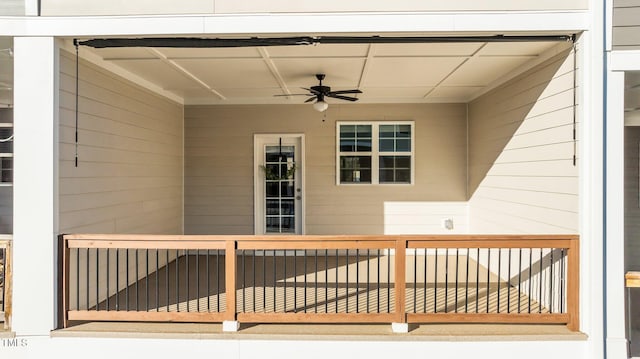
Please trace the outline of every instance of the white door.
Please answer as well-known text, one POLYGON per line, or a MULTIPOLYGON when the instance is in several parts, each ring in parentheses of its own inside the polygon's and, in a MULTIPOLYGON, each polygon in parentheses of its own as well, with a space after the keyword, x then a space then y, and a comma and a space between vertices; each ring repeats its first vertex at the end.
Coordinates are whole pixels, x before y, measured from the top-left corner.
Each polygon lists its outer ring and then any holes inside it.
POLYGON ((254 205, 255 221, 255 234, 303 234, 303 161, 303 135, 256 135, 254 143, 255 149, 255 167, 254 171, 255 201, 254 205))

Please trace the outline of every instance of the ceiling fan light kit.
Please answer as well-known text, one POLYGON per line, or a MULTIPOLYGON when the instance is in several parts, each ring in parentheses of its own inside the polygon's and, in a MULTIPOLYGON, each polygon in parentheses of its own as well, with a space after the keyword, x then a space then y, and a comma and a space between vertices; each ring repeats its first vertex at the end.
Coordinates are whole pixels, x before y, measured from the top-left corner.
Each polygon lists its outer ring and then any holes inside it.
POLYGON ((318 100, 313 104, 313 108, 319 112, 323 112, 327 110, 328 106, 328 102, 327 104, 324 100, 318 100))

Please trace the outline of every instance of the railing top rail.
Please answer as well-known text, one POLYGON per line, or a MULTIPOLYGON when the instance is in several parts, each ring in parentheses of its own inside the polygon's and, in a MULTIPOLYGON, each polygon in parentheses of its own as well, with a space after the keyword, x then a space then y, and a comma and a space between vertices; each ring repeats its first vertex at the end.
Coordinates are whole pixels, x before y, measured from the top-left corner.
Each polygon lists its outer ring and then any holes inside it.
POLYGON ((578 240, 580 235, 567 234, 521 235, 500 234, 494 235, 461 234, 451 235, 163 235, 141 234, 66 234, 62 236, 66 240, 118 241, 235 241, 239 242, 246 241, 264 241, 268 242, 279 241, 386 241, 398 240, 417 241, 476 241, 485 240, 498 241, 539 240, 543 241, 554 240, 578 240))

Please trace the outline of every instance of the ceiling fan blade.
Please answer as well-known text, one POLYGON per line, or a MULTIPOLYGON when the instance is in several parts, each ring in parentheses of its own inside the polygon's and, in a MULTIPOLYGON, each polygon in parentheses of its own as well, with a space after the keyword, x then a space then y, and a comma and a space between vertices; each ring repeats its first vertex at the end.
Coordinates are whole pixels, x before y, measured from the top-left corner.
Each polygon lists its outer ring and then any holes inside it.
POLYGON ((316 96, 315 96, 313 97, 312 97, 308 99, 305 101, 303 102, 307 103, 311 102, 316 99, 316 96))
POLYGON ((307 88, 301 87, 302 89, 306 90, 315 95, 317 95, 321 94, 321 92, 311 88, 307 88))
POLYGON ((276 95, 272 95, 275 97, 281 97, 298 96, 315 96, 311 94, 278 94, 276 95))
POLYGON ((363 92, 362 91, 358 89, 354 89, 350 90, 343 90, 333 91, 329 92, 330 95, 341 94, 348 94, 355 93, 359 94, 363 92))
POLYGON ((358 100, 358 98, 350 97, 345 96, 337 95, 328 94, 327 96, 333 98, 344 100, 351 101, 353 102, 358 100))

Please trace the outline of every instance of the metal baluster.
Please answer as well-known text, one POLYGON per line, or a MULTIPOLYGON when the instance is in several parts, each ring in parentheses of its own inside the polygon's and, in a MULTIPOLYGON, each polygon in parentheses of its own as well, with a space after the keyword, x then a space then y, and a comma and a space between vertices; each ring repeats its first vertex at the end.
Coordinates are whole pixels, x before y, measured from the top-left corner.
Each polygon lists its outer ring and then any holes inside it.
POLYGON ((367 250, 367 267, 366 265, 367 272, 366 301, 366 312, 369 313, 370 311, 370 250, 367 250))
POLYGON ((185 273, 186 281, 185 279, 186 293, 186 311, 190 313, 190 307, 189 303, 190 299, 190 281, 189 274, 190 270, 189 265, 189 252, 186 248, 185 251, 185 273))
POLYGON ((136 299, 136 311, 139 311, 139 251, 136 247, 136 258, 135 262, 136 274, 135 278, 136 282, 136 291, 135 295, 136 299))
POLYGON ((208 248, 206 251, 206 285, 207 305, 207 312, 211 312, 210 304, 211 300, 210 283, 210 251, 208 248))
POLYGON ((349 249, 347 249, 346 252, 346 293, 345 297, 346 301, 346 313, 350 312, 349 311, 349 266, 350 262, 349 253, 349 249))
POLYGON ((117 312, 119 309, 119 253, 121 251, 117 248, 115 249, 116 255, 116 266, 115 264, 116 270, 116 282, 115 309, 117 312))
POLYGON ((532 287, 532 278, 531 274, 532 274, 531 268, 532 270, 532 254, 533 250, 531 247, 529 250, 529 260, 528 279, 529 283, 528 284, 528 313, 531 313, 531 307, 532 287))
POLYGON ((325 281, 324 279, 325 285, 325 313, 328 313, 328 265, 328 249, 325 249, 325 281))
POLYGON ((286 249, 284 252, 283 250, 284 256, 284 273, 283 277, 284 283, 284 301, 283 299, 284 307, 284 311, 286 314, 287 310, 286 292, 287 284, 287 269, 286 271, 287 254, 286 249))
POLYGON ((356 313, 360 312, 359 311, 359 249, 356 249, 356 297, 356 313))
POLYGON ((468 313, 468 297, 469 277, 469 268, 470 252, 470 248, 467 248, 466 263, 466 271, 465 290, 465 313, 468 313))
POLYGON ((266 284, 267 286, 266 279, 266 251, 262 251, 262 262, 263 276, 262 280, 263 296, 263 312, 266 312, 266 307, 267 309, 266 302, 266 284))
POLYGON ((76 251, 76 310, 80 310, 80 303, 79 305, 80 299, 80 294, 79 296, 80 290, 79 284, 80 280, 80 249, 76 247, 75 253, 76 251))
POLYGON ((488 270, 492 267, 490 265, 491 255, 491 249, 487 247, 487 285, 486 306, 486 312, 489 313, 490 292, 490 270, 488 270))
POLYGON ((512 267, 511 258, 512 248, 509 248, 508 257, 508 265, 509 263, 508 270, 508 284, 507 282, 508 287, 507 308, 507 313, 510 313, 510 309, 511 287, 511 265, 512 267))
POLYGON ((146 265, 145 267, 146 271, 146 275, 145 277, 146 283, 145 287, 146 291, 146 299, 145 297, 146 302, 145 311, 149 312, 149 249, 147 249, 149 248, 145 249, 146 255, 146 265))
MULTIPOLYGON (((90 291, 90 275, 89 277, 90 269, 90 259, 89 261, 90 253, 90 249, 86 247, 86 259, 87 257, 86 264, 86 310, 88 311, 90 307, 90 299, 89 295, 90 291)), ((4 253, 3 258, 6 258, 6 253, 4 253)), ((3 277, 3 283, 5 283, 5 278, 3 277)), ((98 299, 99 298, 96 298, 96 303, 98 299)), ((4 270, 3 272, 3 276, 4 276, 4 270)))
POLYGON ((522 250, 523 249, 519 248, 518 271, 518 311, 516 312, 520 313, 521 311, 521 283, 522 285, 521 280, 522 268, 521 264, 522 256, 522 250))
POLYGON ((560 308, 560 313, 564 313, 564 287, 566 283, 565 272, 564 264, 565 258, 565 249, 561 247, 560 252, 561 250, 560 263, 560 298, 559 302, 560 308))
POLYGON ((338 254, 338 249, 336 249, 335 252, 335 270, 336 268, 335 275, 335 289, 336 287, 335 298, 336 296, 335 303, 336 313, 338 313, 338 303, 339 297, 338 278, 339 259, 338 254))
POLYGON ((180 313, 179 302, 180 304, 179 295, 179 251, 180 250, 176 249, 176 258, 175 262, 176 262, 175 268, 175 272, 176 292, 176 311, 180 313))
POLYGON ((438 280, 438 273, 437 275, 438 269, 438 248, 435 248, 435 254, 434 263, 435 267, 434 274, 434 313, 438 312, 437 308, 437 304, 438 280))
POLYGON ((129 311, 129 281, 130 283, 129 276, 129 248, 127 248, 125 252, 126 258, 125 262, 126 268, 126 274, 125 278, 126 282, 125 289, 125 305, 126 311, 129 311))
POLYGON ((99 271, 99 248, 96 248, 96 311, 99 311, 99 271))
MULTIPOLYGON (((220 280, 219 276, 220 270, 220 249, 217 249, 216 252, 216 306, 217 312, 220 312, 220 299, 221 295, 220 288, 220 280)), ((226 259, 226 251, 225 253, 225 261, 226 259)))
POLYGON ((390 313, 390 299, 391 293, 390 277, 391 267, 390 263, 391 257, 390 251, 389 249, 389 254, 387 260, 387 313, 390 313))
POLYGON ((416 313, 417 311, 417 297, 416 293, 417 289, 417 249, 414 249, 413 277, 414 277, 413 284, 413 312, 416 313))
POLYGON ((538 250, 540 251, 539 266, 540 279, 539 280, 539 295, 538 308, 538 312, 541 313, 542 311, 542 296, 543 276, 543 247, 538 250))
POLYGON ((380 249, 378 249, 377 252, 377 300, 377 313, 380 313, 380 260, 381 258, 380 253, 380 249))
POLYGON ((551 248, 550 257, 550 287, 549 296, 550 294, 549 303, 549 312, 553 314, 553 290, 554 292, 553 281, 554 277, 553 273, 554 261, 553 256, 554 252, 554 248, 551 248))
POLYGON ((245 272, 246 272, 245 267, 245 250, 241 250, 241 260, 242 276, 241 274, 242 282, 241 286, 242 290, 242 312, 246 314, 245 302, 246 304, 245 283, 246 279, 245 272))
POLYGON ((303 259, 304 271, 304 311, 306 314, 307 310, 307 258, 306 251, 305 251, 303 259))
POLYGON ((159 249, 156 248, 156 265, 155 270, 156 290, 156 312, 159 312, 159 298, 160 294, 159 291, 159 249))
POLYGON ((252 256, 252 278, 253 282, 252 289, 252 297, 253 311, 255 314, 256 310, 256 284, 257 286, 256 277, 256 253, 254 249, 252 256))
POLYGON ((497 313, 500 313, 500 293, 501 285, 500 287, 501 277, 501 248, 499 248, 498 251, 498 266, 497 285, 497 313))
POLYGON ((109 257, 109 253, 110 249, 108 248, 107 247, 106 256, 106 310, 109 311, 109 280, 109 261, 110 263, 109 257))
POLYGON ((293 310, 295 314, 297 311, 297 252, 298 251, 294 250, 294 260, 293 271, 294 283, 293 287, 294 291, 294 303, 293 310))
POLYGON ((169 312, 169 262, 169 251, 167 248, 165 251, 166 260, 165 271, 165 281, 166 301, 166 311, 169 312))
POLYGON ((459 283, 458 279, 459 271, 459 250, 460 249, 456 248, 456 260, 455 279, 455 311, 457 314, 458 310, 458 295, 459 283))
POLYGON ((200 312, 200 279, 199 260, 200 252, 199 248, 196 252, 195 273, 196 271, 196 308, 197 312, 200 312))
POLYGON ((476 304, 475 313, 479 313, 479 298, 480 300, 479 291, 479 279, 480 275, 479 271, 480 253, 480 248, 477 248, 476 273, 476 304))
POLYGON ((427 311, 426 306, 427 298, 427 252, 427 248, 425 248, 424 257, 424 279, 423 298, 424 298, 423 303, 423 312, 426 313, 427 311))
POLYGON ((276 277, 276 252, 275 249, 272 253, 273 257, 273 312, 276 312, 276 284, 277 286, 276 277))
POLYGON ((315 275, 314 279, 315 279, 314 285, 315 295, 315 300, 314 304, 315 312, 316 314, 318 310, 318 289, 317 291, 318 283, 318 257, 317 253, 318 251, 316 248, 314 253, 315 255, 315 275))
POLYGON ((447 313, 448 311, 448 262, 449 258, 448 253, 449 248, 446 248, 445 253, 445 311, 443 312, 447 313))

